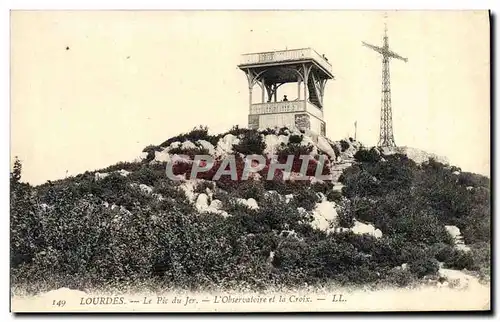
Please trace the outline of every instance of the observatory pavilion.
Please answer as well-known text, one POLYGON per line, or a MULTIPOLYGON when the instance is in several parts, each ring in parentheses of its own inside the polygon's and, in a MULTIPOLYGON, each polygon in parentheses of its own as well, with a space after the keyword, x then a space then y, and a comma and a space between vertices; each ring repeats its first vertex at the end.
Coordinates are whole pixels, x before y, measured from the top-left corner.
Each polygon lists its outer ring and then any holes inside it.
POLYGON ((331 65, 324 55, 320 55, 314 50, 310 48, 243 54, 241 63, 237 66, 247 75, 249 90, 249 109, 248 124, 249 128, 258 129, 256 128, 293 127, 326 136, 326 126, 323 116, 323 100, 326 81, 334 78, 331 65), (287 83, 297 83, 296 97, 288 97, 278 100, 278 93, 279 87, 287 83), (256 84, 261 88, 260 99, 255 97, 253 91, 256 84))

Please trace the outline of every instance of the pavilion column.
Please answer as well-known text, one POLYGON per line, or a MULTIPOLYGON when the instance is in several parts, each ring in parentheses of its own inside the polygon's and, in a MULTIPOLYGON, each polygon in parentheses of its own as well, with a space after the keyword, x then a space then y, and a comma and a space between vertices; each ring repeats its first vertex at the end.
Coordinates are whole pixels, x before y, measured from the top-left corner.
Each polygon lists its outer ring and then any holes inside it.
POLYGON ((262 87, 261 85, 262 91, 262 103, 265 103, 265 80, 263 77, 261 80, 262 87))
POLYGON ((297 87, 297 100, 300 100, 301 98, 301 79, 299 78, 297 82, 298 86, 297 87))
POLYGON ((271 85, 267 84, 266 83, 265 88, 267 92, 267 102, 271 102, 273 94, 272 89, 273 91, 272 83, 271 85))
POLYGON ((307 68, 305 64, 303 65, 304 79, 304 101, 308 102, 307 101, 308 97, 308 83, 310 68, 310 66, 307 66, 307 68))
POLYGON ((248 83, 249 95, 249 112, 251 113, 252 98, 252 94, 254 82, 253 72, 252 74, 251 70, 247 70, 246 73, 248 83))

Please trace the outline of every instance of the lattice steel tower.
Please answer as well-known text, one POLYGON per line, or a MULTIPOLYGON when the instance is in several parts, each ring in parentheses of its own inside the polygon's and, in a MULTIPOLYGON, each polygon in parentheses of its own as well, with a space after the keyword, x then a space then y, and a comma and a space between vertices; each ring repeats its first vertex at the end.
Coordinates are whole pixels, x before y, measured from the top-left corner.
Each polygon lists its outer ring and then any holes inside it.
POLYGON ((409 60, 393 52, 389 48, 389 44, 387 32, 387 25, 385 22, 385 28, 384 32, 383 45, 382 47, 372 45, 365 42, 361 42, 366 46, 374 50, 382 55, 382 88, 381 109, 380 132, 379 140, 377 145, 380 147, 394 147, 396 146, 394 138, 392 122, 391 92, 390 85, 390 77, 389 60, 392 58, 400 59, 406 62, 409 60))

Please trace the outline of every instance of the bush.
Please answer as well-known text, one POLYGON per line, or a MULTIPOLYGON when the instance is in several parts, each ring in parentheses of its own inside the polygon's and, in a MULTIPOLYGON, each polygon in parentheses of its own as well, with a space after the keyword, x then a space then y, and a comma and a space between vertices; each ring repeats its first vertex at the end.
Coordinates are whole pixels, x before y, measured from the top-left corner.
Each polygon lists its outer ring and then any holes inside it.
POLYGON ((437 273, 439 269, 439 264, 437 260, 432 258, 421 258, 409 263, 409 265, 410 271, 414 274, 419 278, 421 278, 428 275, 432 275, 437 273))
POLYGON ((297 192, 293 194, 293 201, 291 201, 297 205, 297 207, 301 207, 308 211, 312 211, 315 207, 317 202, 321 201, 320 200, 317 193, 312 189, 308 188, 310 189, 304 188, 306 189, 302 189, 297 192))
POLYGON ((390 222, 386 221, 385 225, 382 220, 376 222, 380 225, 382 231, 386 231, 393 234, 400 234, 407 242, 421 242, 430 245, 441 242, 450 244, 452 241, 443 224, 439 222, 435 216, 429 215, 423 212, 418 213, 405 213, 394 219, 390 222))
POLYGON ((452 261, 456 258, 457 254, 457 250, 455 249, 454 245, 451 245, 443 243, 437 243, 433 245, 432 246, 432 253, 435 258, 440 262, 444 262, 444 263, 452 261))
POLYGON ((204 181, 206 180, 199 182, 194 189, 194 192, 197 193, 206 193, 207 188, 208 189, 213 190, 215 187, 215 183, 210 181, 204 181))
POLYGON ((369 196, 378 196, 382 195, 381 184, 376 178, 367 171, 363 170, 356 173, 348 174, 344 172, 339 180, 345 185, 342 189, 342 194, 350 198, 356 196, 362 197, 369 196))
POLYGON ((464 186, 481 187, 490 188, 490 180, 488 177, 481 175, 468 172, 461 172, 458 177, 458 182, 459 184, 464 186))
POLYGON ((235 223, 235 226, 241 227, 242 231, 246 233, 258 234, 269 233, 275 231, 279 232, 283 230, 294 230, 300 232, 306 229, 305 225, 313 219, 309 215, 299 213, 296 208, 288 204, 284 203, 280 196, 271 194, 265 196, 260 202, 258 210, 250 210, 246 207, 242 206, 233 208, 231 211, 232 216, 230 220, 235 223))
POLYGON ((355 222, 354 213, 353 209, 349 206, 345 205, 336 210, 338 215, 337 220, 338 227, 351 228, 354 226, 355 222))
POLYGON ((288 135, 290 133, 290 129, 287 127, 283 127, 278 130, 278 135, 288 135))
POLYGON ((160 151, 163 149, 160 146, 150 145, 146 146, 142 151, 143 152, 147 152, 149 153, 151 151, 160 151))
POLYGON ((149 145, 148 146, 144 148, 142 152, 144 152, 148 153, 145 160, 147 162, 154 160, 155 156, 155 151, 161 151, 161 146, 149 145))
POLYGON ((233 146, 233 150, 240 153, 244 155, 250 155, 254 154, 261 155, 263 154, 266 147, 266 145, 259 133, 255 130, 247 130, 242 138, 239 143, 233 146))
POLYGON ((342 193, 339 191, 333 190, 329 190, 325 195, 328 201, 332 201, 338 203, 343 199, 342 193))
POLYGON ((302 142, 303 136, 304 135, 291 135, 289 136, 289 140, 288 142, 292 144, 300 144, 302 142))
POLYGON ((337 157, 339 156, 341 152, 339 148, 338 149, 337 145, 333 144, 330 144, 330 145, 334 151, 335 152, 335 156, 337 157))
POLYGON ((250 180, 246 180, 241 182, 236 188, 234 193, 236 197, 247 199, 252 198, 259 202, 264 199, 265 194, 265 190, 263 185, 261 181, 250 180))
POLYGON ((310 186, 315 192, 322 193, 325 195, 332 189, 333 185, 330 181, 327 181, 323 182, 316 182, 310 185, 310 186))
POLYGON ((276 129, 272 128, 267 128, 265 129, 261 131, 260 130, 260 134, 265 136, 270 135, 277 135, 278 133, 278 131, 276 129))
POLYGON ((15 268, 23 264, 29 264, 43 243, 44 236, 40 221, 42 214, 34 194, 33 188, 28 184, 20 182, 22 165, 17 158, 14 164, 14 169, 11 173, 10 188, 10 243, 11 247, 10 258, 12 267, 15 268))
POLYGON ((145 166, 138 171, 133 172, 126 177, 114 173, 107 177, 102 180, 110 178, 120 178, 115 180, 127 182, 136 182, 150 186, 155 186, 156 182, 167 179, 164 167, 159 168, 161 169, 154 170, 153 168, 145 166))
POLYGON ((373 148, 369 150, 361 149, 356 152, 354 156, 354 159, 359 162, 363 162, 374 163, 380 161, 381 159, 380 153, 374 148, 373 148))
MULTIPOLYGON (((356 155, 361 162, 345 170, 339 179, 344 184, 343 195, 332 190, 332 182, 284 181, 278 176, 275 180, 247 181, 222 179, 215 182, 203 181, 195 188, 195 192, 213 191, 213 198, 223 201, 224 208, 231 216, 225 217, 210 213, 198 214, 178 182, 166 178, 164 163, 121 163, 104 169, 111 174, 100 180, 95 180, 93 171, 34 187, 21 182, 21 165, 17 162, 11 175, 11 272, 13 285, 25 284, 37 291, 34 285, 39 284, 48 289, 66 287, 89 289, 112 285, 124 286, 137 282, 161 289, 227 288, 244 287, 245 291, 284 286, 297 288, 304 285, 388 283, 403 286, 411 284, 419 278, 437 273, 438 260, 450 268, 473 270, 483 277, 490 276, 490 190, 484 179, 467 175, 455 176, 450 169, 434 161, 419 166, 403 155, 384 156, 385 162, 374 159, 371 150, 356 155), (348 232, 327 234, 311 227, 312 214, 297 211, 298 206, 311 211, 318 201, 319 191, 338 204, 338 226, 351 228, 354 218, 371 223, 383 232, 382 238, 348 232), (467 253, 454 248, 453 241, 444 228, 445 224, 458 226, 472 250, 467 253), (235 203, 235 198, 255 198, 260 206, 257 210, 235 203), (153 194, 141 192, 137 185, 142 183, 153 187, 153 194), (126 177, 113 172, 121 169, 132 172, 126 177), (286 194, 293 194, 292 201, 285 203, 286 194), (408 269, 394 268, 408 262, 408 269), (469 184, 476 188, 467 191, 469 184)), ((260 153, 263 148, 261 134, 254 130, 232 128, 241 140, 240 153, 260 153)), ((313 146, 301 146, 295 138, 278 149, 283 156, 309 154, 313 146)), ((204 128, 173 138, 178 141, 199 139, 208 136, 204 128)), ((191 163, 177 163, 173 173, 190 173, 191 163)), ((203 174, 205 180, 211 180, 221 160, 212 170, 203 174)), ((242 171, 242 157, 237 156, 238 180, 242 171)), ((156 151, 157 147, 149 147, 148 153, 156 151)), ((288 134, 285 129, 279 129, 279 133, 288 134)), ((268 168, 259 173, 264 176, 268 168)))
MULTIPOLYGON (((122 169, 127 171, 132 172, 139 170, 142 166, 142 162, 119 162, 119 163, 97 171, 98 172, 107 172, 105 173, 112 172, 122 170, 122 169)), ((153 160, 154 158, 154 151, 153 153, 153 160)))
POLYGON ((340 141, 341 148, 341 152, 345 152, 348 148, 349 150, 350 145, 347 141, 343 140, 340 141))
POLYGON ((222 135, 213 136, 208 134, 208 127, 200 125, 201 126, 193 128, 190 132, 181 134, 177 136, 175 136, 160 144, 160 147, 168 147, 171 143, 176 142, 183 142, 188 141, 195 142, 199 140, 204 140, 209 142, 213 145, 216 146, 218 142, 222 135))
POLYGON ((286 144, 282 143, 277 149, 277 155, 280 162, 286 162, 286 160, 289 155, 293 155, 297 157, 303 155, 310 155, 313 149, 313 145, 309 144, 305 146, 300 144, 292 143, 288 142, 290 143, 286 144))
POLYGON ((400 287, 405 287, 410 285, 416 282, 416 280, 414 276, 410 270, 406 269, 405 270, 396 268, 391 270, 390 270, 385 277, 385 280, 388 284, 393 285, 400 287))
POLYGON ((188 148, 176 147, 177 148, 172 148, 168 150, 169 154, 172 155, 176 154, 181 155, 186 155, 190 157, 192 161, 196 155, 210 155, 209 151, 205 148, 201 147, 192 148, 188 148))
POLYGON ((332 201, 338 203, 342 200, 342 196, 341 192, 337 190, 333 190, 333 183, 330 181, 325 181, 323 182, 317 182, 311 185, 311 188, 315 191, 324 194, 326 198, 328 201, 332 201))
POLYGON ((168 179, 156 182, 153 188, 153 192, 161 195, 166 198, 169 198, 174 201, 183 204, 181 203, 188 204, 188 199, 184 191, 179 187, 179 183, 168 179))
POLYGON ((249 133, 253 132, 257 132, 256 130, 252 129, 245 128, 241 128, 237 125, 235 125, 227 132, 237 137, 240 137, 245 136, 249 133))
POLYGON ((474 258, 472 252, 466 252, 462 251, 454 250, 450 255, 444 262, 446 266, 446 267, 454 269, 462 270, 463 269, 475 270, 479 268, 480 267, 475 267, 474 258))
POLYGON ((375 272, 369 270, 369 264, 367 258, 360 253, 350 244, 346 242, 338 240, 332 237, 328 237, 311 245, 305 242, 292 240, 283 242, 276 252, 273 264, 281 274, 287 274, 289 279, 297 281, 306 281, 313 284, 324 279, 334 278, 342 283, 364 283, 372 279, 376 276, 375 272), (304 266, 313 268, 308 272, 304 270, 304 266))

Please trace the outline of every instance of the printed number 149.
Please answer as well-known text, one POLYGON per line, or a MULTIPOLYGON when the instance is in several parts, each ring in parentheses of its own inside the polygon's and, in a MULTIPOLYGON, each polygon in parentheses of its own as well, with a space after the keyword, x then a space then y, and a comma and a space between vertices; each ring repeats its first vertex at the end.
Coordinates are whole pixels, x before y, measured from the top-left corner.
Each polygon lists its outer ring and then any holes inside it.
POLYGON ((58 300, 60 301, 53 300, 52 304, 53 306, 57 306, 61 307, 65 306, 66 302, 65 300, 58 300))

